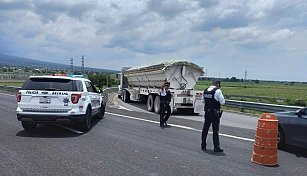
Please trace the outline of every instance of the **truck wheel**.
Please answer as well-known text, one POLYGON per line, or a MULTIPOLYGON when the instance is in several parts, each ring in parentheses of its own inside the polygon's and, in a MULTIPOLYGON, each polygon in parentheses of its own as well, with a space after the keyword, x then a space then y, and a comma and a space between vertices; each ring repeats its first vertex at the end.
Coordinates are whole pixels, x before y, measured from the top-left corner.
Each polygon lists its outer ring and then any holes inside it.
POLYGON ((32 122, 27 122, 23 121, 21 122, 24 129, 27 130, 32 130, 36 128, 37 124, 38 123, 32 122))
POLYGON ((150 113, 151 112, 154 110, 154 99, 153 95, 149 95, 147 101, 147 109, 150 113))
POLYGON ((128 91, 126 90, 124 90, 123 100, 126 104, 127 103, 130 101, 130 96, 128 91))
POLYGON ((89 131, 91 127, 91 114, 92 116, 91 111, 91 109, 89 108, 88 107, 85 115, 85 118, 81 124, 81 130, 85 132, 89 131))
POLYGON ((155 97, 154 106, 154 112, 157 114, 161 113, 160 112, 160 97, 158 96, 155 97))
POLYGON ((121 96, 121 100, 124 101, 125 91, 126 90, 122 90, 121 96))
POLYGON ((124 94, 125 96, 124 91, 125 93, 124 89, 123 92, 121 94, 121 100, 124 101, 124 94))

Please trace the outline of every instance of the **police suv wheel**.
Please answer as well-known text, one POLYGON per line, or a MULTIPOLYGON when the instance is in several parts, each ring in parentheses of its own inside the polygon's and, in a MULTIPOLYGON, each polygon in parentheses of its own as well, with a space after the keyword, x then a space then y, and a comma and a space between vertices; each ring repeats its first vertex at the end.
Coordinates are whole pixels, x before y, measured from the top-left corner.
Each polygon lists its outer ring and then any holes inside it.
POLYGON ((99 111, 98 118, 99 119, 103 119, 104 117, 105 111, 105 107, 102 103, 99 111))
POLYGON ((36 128, 37 124, 38 123, 32 122, 25 122, 23 121, 21 122, 24 129, 27 130, 32 130, 36 128))
POLYGON ((81 127, 82 131, 86 132, 90 130, 91 126, 91 110, 88 108, 86 112, 85 118, 81 125, 81 127))

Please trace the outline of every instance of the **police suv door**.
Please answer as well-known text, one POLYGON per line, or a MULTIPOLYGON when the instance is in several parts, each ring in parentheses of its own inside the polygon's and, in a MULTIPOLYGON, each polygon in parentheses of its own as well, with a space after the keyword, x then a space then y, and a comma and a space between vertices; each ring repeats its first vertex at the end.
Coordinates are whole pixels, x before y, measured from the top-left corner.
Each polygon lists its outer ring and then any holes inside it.
POLYGON ((91 82, 87 81, 85 81, 85 84, 88 92, 89 98, 91 102, 92 109, 92 113, 95 114, 99 112, 100 104, 100 97, 98 92, 96 88, 93 86, 91 82))

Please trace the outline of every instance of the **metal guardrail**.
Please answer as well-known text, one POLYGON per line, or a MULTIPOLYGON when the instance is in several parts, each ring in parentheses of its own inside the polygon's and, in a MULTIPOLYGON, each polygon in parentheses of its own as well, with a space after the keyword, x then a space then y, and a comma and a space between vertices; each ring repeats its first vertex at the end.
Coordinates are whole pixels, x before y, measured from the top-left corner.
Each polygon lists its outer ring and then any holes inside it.
POLYGON ((17 91, 21 89, 21 87, 13 86, 0 85, 0 90, 14 91, 17 91))
MULTIPOLYGON (((224 106, 229 107, 238 108, 244 111, 244 109, 248 110, 252 110, 264 112, 271 112, 290 111, 295 111, 303 108, 305 107, 295 106, 288 106, 282 105, 270 104, 251 102, 244 101, 230 100, 226 100, 226 102, 224 106)), ((118 88, 119 87, 111 87, 103 89, 104 102, 107 102, 108 100, 108 93, 115 92, 117 92, 118 88)), ((0 89, 5 90, 12 91, 16 91, 21 89, 21 87, 14 86, 10 86, 0 85, 0 89)))
POLYGON ((287 99, 283 98, 275 98, 263 96, 254 96, 238 95, 234 95, 228 94, 230 95, 225 95, 225 97, 229 98, 233 97, 231 98, 246 98, 250 99, 265 100, 271 100, 280 101, 284 101, 287 99))
POLYGON ((272 112, 289 111, 295 111, 303 108, 305 107, 295 106, 288 106, 282 105, 270 104, 251 102, 242 101, 232 100, 226 100, 225 106, 228 107, 238 108, 242 110, 243 111, 244 109, 251 110, 259 111, 264 112, 272 112))

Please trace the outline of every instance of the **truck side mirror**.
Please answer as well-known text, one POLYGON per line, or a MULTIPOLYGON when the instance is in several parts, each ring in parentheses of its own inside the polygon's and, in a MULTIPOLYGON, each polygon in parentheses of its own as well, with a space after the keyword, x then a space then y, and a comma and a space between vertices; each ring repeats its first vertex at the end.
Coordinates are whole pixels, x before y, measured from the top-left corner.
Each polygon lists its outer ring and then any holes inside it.
POLYGON ((117 73, 116 75, 116 79, 120 79, 121 75, 121 73, 117 73))

